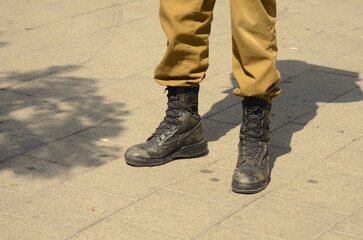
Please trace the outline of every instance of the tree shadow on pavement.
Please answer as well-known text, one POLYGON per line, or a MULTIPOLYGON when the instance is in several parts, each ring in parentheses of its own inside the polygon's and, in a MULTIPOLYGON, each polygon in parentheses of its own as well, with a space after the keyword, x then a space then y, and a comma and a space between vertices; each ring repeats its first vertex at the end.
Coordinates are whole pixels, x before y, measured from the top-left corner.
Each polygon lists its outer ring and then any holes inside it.
MULTIPOLYGON (((76 168, 82 171, 99 166, 119 158, 121 153, 121 148, 116 144, 76 134, 117 116, 122 116, 128 114, 124 109, 124 103, 112 101, 97 92, 99 88, 103 83, 98 79, 79 77, 74 73, 82 67, 75 65, 66 66, 54 66, 34 71, 22 72, 0 71, 0 173, 6 170, 18 175, 28 175, 32 177, 39 177, 50 178, 58 176, 66 176, 76 168)), ((111 125, 107 125, 109 131, 116 135, 122 131, 123 117, 118 117, 111 125)), ((0 187, 4 188, 3 183, 0 187)))
MULTIPOLYGON (((271 170, 277 158, 285 154, 291 152, 291 141, 293 136, 296 132, 300 131, 316 116, 318 107, 330 102, 339 103, 357 102, 362 100, 362 94, 357 82, 360 81, 359 74, 355 72, 319 66, 301 61, 293 60, 280 60, 277 64, 282 76, 282 80, 279 84, 282 90, 281 96, 273 100, 271 116, 271 129, 272 133, 271 146, 275 147, 271 153, 271 170), (348 94, 352 91, 359 91, 361 94, 348 94), (293 127, 284 127, 288 124, 293 124, 293 127)), ((204 127, 208 141, 213 142, 218 140, 227 134, 232 129, 240 127, 242 110, 240 101, 236 102, 236 98, 231 92, 237 85, 232 75, 230 79, 233 87, 225 91, 229 95, 213 105, 211 109, 202 118, 212 120, 204 122, 204 127), (231 107, 218 112, 217 109, 221 109, 221 106, 229 106, 231 107)), ((237 146, 232 146, 233 150, 237 150, 237 146)), ((234 137, 238 138, 238 134, 234 137)))

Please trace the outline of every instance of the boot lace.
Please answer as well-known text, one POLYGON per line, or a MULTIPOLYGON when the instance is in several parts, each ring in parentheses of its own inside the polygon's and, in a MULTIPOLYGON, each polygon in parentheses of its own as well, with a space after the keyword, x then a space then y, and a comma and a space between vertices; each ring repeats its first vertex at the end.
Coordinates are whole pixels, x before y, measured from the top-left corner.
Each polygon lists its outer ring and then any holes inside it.
POLYGON ((180 111, 179 101, 178 97, 174 95, 168 94, 168 104, 167 102, 168 107, 166 111, 166 115, 163 120, 156 129, 155 132, 147 139, 150 140, 154 138, 154 137, 158 137, 164 134, 169 131, 171 131, 173 126, 179 122, 180 115, 180 111))
POLYGON ((240 136, 241 140, 240 144, 240 148, 242 148, 242 157, 240 157, 238 163, 237 161, 237 166, 239 166, 246 161, 246 164, 256 165, 261 159, 259 148, 262 135, 262 129, 263 113, 264 109, 259 106, 249 106, 245 108, 245 118, 246 120, 241 128, 240 136))

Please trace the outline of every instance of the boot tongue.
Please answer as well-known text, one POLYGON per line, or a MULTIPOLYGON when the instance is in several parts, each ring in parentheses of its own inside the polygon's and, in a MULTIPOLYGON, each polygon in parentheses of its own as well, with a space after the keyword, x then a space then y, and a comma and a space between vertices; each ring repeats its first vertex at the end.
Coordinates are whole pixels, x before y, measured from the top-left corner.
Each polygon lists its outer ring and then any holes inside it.
POLYGON ((247 113, 246 115, 247 120, 246 125, 245 136, 246 152, 248 156, 256 156, 259 146, 259 141, 261 137, 261 126, 263 113, 263 109, 259 106, 251 106, 246 109, 247 113))
POLYGON ((164 119, 157 128, 155 132, 152 137, 157 136, 159 136, 163 134, 179 121, 178 118, 179 116, 178 109, 180 109, 179 105, 179 101, 177 97, 178 96, 172 95, 169 91, 168 98, 168 107, 166 111, 166 115, 164 119))
POLYGON ((167 91, 168 103, 167 102, 168 107, 166 111, 166 115, 164 119, 160 124, 154 134, 147 140, 150 140, 163 134, 170 130, 174 126, 179 123, 182 111, 188 112, 198 118, 200 117, 198 114, 198 99, 197 95, 199 91, 199 87, 195 88, 183 87, 167 87, 165 91, 167 91))

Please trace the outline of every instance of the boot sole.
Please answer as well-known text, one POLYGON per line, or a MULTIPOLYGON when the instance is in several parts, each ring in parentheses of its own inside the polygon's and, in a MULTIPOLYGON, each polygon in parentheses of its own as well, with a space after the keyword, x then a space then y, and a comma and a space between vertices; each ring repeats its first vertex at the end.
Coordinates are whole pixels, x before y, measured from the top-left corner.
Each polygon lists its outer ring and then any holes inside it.
POLYGON ((267 182, 263 183, 265 184, 258 188, 251 188, 251 185, 246 185, 245 188, 244 188, 233 186, 233 181, 232 184, 232 191, 236 193, 249 194, 257 193, 263 190, 267 187, 270 182, 270 177, 267 182))
POLYGON ((201 140, 203 141, 197 143, 185 146, 181 148, 175 152, 169 155, 162 158, 148 159, 141 159, 143 158, 137 159, 138 158, 132 159, 126 159, 126 163, 132 166, 138 167, 151 166, 157 166, 165 164, 172 161, 176 159, 182 159, 195 158, 199 157, 206 156, 209 152, 206 139, 201 140))

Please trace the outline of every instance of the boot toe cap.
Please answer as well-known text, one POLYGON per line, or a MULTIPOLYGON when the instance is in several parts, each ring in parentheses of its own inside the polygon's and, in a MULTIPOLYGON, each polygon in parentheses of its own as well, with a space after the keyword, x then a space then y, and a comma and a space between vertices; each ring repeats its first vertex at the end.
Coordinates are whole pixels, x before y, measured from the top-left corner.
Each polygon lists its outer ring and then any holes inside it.
POLYGON ((241 193, 251 193, 258 192, 265 188, 268 184, 269 182, 269 178, 263 171, 259 171, 247 169, 243 170, 245 171, 238 171, 236 170, 233 175, 232 188, 233 191, 241 193))
POLYGON ((132 146, 134 147, 130 147, 125 153, 125 159, 128 161, 136 161, 134 160, 141 161, 143 159, 148 159, 150 157, 146 150, 142 149, 137 146, 132 146))

